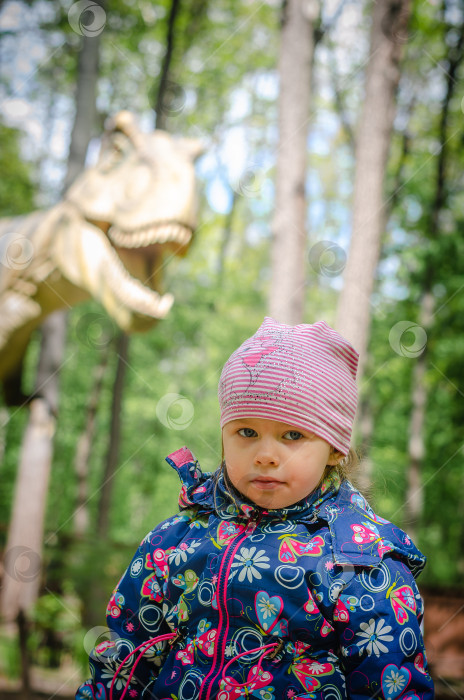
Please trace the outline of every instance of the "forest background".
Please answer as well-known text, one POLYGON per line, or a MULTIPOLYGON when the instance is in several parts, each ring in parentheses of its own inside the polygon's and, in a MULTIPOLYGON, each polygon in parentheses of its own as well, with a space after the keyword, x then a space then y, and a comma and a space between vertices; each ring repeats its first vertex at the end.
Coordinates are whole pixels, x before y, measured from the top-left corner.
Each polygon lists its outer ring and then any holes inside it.
MULTIPOLYGON (((69 654, 84 665, 104 616, 105 602, 140 540, 154 525, 177 510, 178 480, 163 458, 186 443, 206 470, 215 470, 221 455, 216 392, 221 366, 234 348, 255 330, 268 310, 269 289, 277 281, 271 265, 270 223, 274 208, 279 84, 277 74, 281 3, 276 0, 194 0, 178 5, 164 122, 171 133, 203 139, 206 153, 197 162, 200 197, 198 230, 186 258, 169 260, 164 269, 165 287, 176 296, 171 314, 148 333, 131 337, 123 395, 120 450, 109 501, 102 499, 119 331, 94 301, 83 304, 69 313, 66 352, 61 372, 59 410, 45 529, 43 578, 29 645, 36 664, 56 667, 69 654), (98 391, 95 425, 82 502, 82 475, 76 472, 76 446, 88 427, 89 399, 98 391), (85 509, 88 524, 83 534, 75 518, 77 504, 85 509), (102 508, 107 509, 108 524, 103 536, 95 537, 102 508)), ((356 439, 370 466, 369 498, 379 513, 413 533, 429 560, 421 584, 436 588, 462 588, 464 548, 462 355, 464 350, 463 81, 462 61, 464 9, 461 2, 413 2, 407 35, 402 36, 403 53, 385 187, 388 214, 370 307, 371 330, 366 368, 361 387, 364 420, 371 427, 356 439), (407 507, 416 365, 425 356, 425 416, 420 464, 421 500, 414 524, 407 507), (433 313, 425 326, 420 305, 426 291, 434 297, 433 313)), ((78 52, 86 26, 71 26, 68 13, 72 3, 53 1, 5 2, 0 6, 0 216, 10 216, 55 204, 62 191, 74 115, 78 52)), ((363 101, 372 7, 368 2, 326 2, 315 16, 315 45, 308 126, 304 322, 324 319, 333 326, 350 244, 356 133, 363 101)), ((148 131, 153 127, 172 2, 117 0, 102 15, 97 93, 97 120, 86 163, 94 163, 105 119, 120 109, 131 109, 148 131)), ((28 410, 1 409, 0 547, 5 548, 20 447, 28 410)), ((14 677, 21 663, 16 646, 2 638, 2 671, 14 677)), ((26 385, 32 390, 39 349, 39 334, 28 351, 26 385)))

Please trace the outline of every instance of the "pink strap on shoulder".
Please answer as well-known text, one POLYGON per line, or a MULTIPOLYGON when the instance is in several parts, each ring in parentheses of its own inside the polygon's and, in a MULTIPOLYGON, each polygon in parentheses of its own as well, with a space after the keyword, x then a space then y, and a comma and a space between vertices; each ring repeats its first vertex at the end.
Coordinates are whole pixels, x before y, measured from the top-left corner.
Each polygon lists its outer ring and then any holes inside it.
POLYGON ((168 459, 174 464, 177 469, 179 469, 183 466, 188 463, 195 462, 195 458, 192 452, 185 446, 168 455, 168 459))

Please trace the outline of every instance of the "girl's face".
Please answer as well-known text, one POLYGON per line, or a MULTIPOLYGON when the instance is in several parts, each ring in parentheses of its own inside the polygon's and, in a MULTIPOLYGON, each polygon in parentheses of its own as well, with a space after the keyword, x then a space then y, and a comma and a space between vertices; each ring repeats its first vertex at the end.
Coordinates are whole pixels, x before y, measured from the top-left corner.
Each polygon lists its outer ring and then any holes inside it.
POLYGON ((313 434, 279 421, 257 418, 246 418, 231 421, 223 427, 223 439, 224 455, 228 476, 234 487, 247 498, 262 507, 269 509, 281 509, 292 505, 309 495, 319 483, 327 465, 335 465, 341 457, 332 455, 329 443, 313 434))

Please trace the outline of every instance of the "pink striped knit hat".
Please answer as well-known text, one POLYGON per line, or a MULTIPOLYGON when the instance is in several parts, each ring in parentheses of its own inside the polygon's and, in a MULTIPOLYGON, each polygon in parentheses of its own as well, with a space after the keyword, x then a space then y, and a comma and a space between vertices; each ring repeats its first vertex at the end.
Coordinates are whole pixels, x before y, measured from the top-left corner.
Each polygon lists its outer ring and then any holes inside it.
POLYGON ((344 455, 348 454, 357 401, 356 373, 359 355, 350 344, 323 320, 312 325, 304 324, 289 326, 266 317, 260 328, 233 353, 227 361, 220 377, 218 393, 221 412, 221 428, 230 421, 238 418, 255 417, 285 422, 300 429, 312 432, 325 440, 344 455))

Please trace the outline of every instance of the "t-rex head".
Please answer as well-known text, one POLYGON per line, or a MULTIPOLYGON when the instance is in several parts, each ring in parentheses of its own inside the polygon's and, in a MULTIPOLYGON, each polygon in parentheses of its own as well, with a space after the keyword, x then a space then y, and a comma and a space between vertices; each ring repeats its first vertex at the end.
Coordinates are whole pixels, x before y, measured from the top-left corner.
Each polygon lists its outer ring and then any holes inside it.
MULTIPOLYGON (((123 268, 147 287, 161 291, 162 256, 166 254, 185 255, 196 224, 196 207, 194 161, 203 151, 203 146, 197 139, 175 138, 160 130, 147 134, 140 131, 131 112, 123 111, 108 121, 98 162, 82 174, 68 190, 65 200, 75 206, 86 221, 97 226, 105 233, 123 264, 123 268)), ((164 317, 163 309, 168 306, 168 297, 160 300, 160 313, 153 316, 164 317)), ((149 325, 149 317, 139 319, 142 329, 149 325)), ((133 318, 130 330, 137 330, 137 316, 133 318)))

